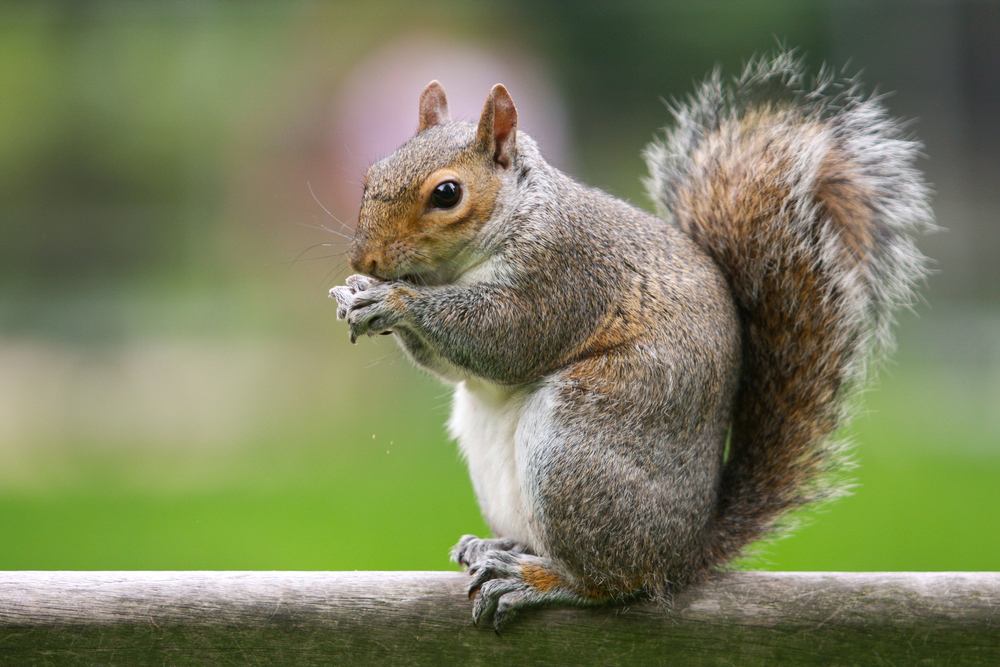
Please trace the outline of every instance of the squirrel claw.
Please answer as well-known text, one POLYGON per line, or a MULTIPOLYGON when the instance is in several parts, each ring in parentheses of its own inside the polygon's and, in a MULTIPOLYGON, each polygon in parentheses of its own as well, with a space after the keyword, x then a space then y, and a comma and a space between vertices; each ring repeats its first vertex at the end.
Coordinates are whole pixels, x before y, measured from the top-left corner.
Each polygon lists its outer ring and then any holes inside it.
POLYGON ((356 344, 359 337, 366 334, 370 336, 393 333, 392 327, 398 323, 402 315, 385 300, 393 293, 394 284, 369 278, 365 276, 355 275, 347 279, 347 284, 332 288, 328 294, 338 302, 337 316, 338 320, 346 320, 350 328, 350 339, 352 344, 356 344))

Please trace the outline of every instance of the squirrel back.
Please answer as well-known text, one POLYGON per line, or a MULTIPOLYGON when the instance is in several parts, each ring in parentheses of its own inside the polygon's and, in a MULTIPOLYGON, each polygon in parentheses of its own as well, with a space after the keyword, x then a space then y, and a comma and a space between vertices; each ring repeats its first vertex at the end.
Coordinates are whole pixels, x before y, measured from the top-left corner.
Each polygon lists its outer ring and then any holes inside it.
POLYGON ((747 545, 769 534, 788 510, 838 494, 830 474, 843 467, 843 447, 834 437, 849 415, 851 394, 865 378, 867 363, 892 348, 892 310, 912 304, 914 283, 925 276, 925 260, 910 235, 933 228, 928 190, 914 164, 920 148, 876 99, 862 97, 858 79, 841 82, 824 72, 808 87, 802 65, 787 51, 770 60, 753 61, 734 85, 725 85, 717 70, 688 102, 673 109, 678 124, 644 152, 651 174, 645 183, 661 215, 688 233, 721 267, 731 287, 743 325, 743 364, 732 424, 729 456, 723 470, 717 507, 707 529, 702 567, 707 569, 734 558, 747 545))
POLYGON ((843 447, 835 438, 870 359, 891 347, 892 310, 910 303, 925 264, 910 235, 932 227, 927 188, 913 165, 919 148, 876 100, 862 96, 857 81, 837 82, 825 73, 807 87, 801 63, 786 53, 756 61, 731 85, 716 72, 689 101, 674 108, 677 125, 647 149, 650 189, 659 217, 576 182, 544 161, 532 139, 517 129, 517 110, 503 85, 493 87, 477 125, 451 122, 443 87, 432 81, 420 98, 420 131, 411 141, 369 169, 350 264, 359 273, 331 291, 352 335, 391 333, 415 363, 456 385, 450 429, 460 444, 493 539, 463 536, 451 556, 469 570, 474 620, 493 616, 497 629, 520 607, 557 602, 589 604, 645 593, 665 597, 703 578, 773 531, 790 510, 837 494, 843 447))

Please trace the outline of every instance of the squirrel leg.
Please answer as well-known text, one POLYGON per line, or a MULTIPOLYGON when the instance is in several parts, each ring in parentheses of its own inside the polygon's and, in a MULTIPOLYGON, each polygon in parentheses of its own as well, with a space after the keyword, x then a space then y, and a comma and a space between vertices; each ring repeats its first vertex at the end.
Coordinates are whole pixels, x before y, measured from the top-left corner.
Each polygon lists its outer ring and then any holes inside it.
POLYGON ((522 544, 510 539, 481 539, 466 534, 452 550, 452 559, 462 565, 472 577, 466 590, 473 603, 473 621, 476 626, 492 618, 494 628, 498 635, 508 621, 522 609, 556 603, 582 606, 604 602, 608 598, 595 592, 587 591, 571 576, 550 559, 534 555, 522 544))

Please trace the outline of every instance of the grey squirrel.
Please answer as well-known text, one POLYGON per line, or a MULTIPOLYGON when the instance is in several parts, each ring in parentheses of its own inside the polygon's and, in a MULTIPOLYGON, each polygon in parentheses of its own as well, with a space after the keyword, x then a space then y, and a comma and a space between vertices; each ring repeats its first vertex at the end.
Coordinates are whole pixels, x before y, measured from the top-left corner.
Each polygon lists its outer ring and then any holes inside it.
POLYGON ((717 70, 686 102, 673 106, 676 125, 647 148, 648 188, 659 212, 657 216, 574 181, 544 161, 534 141, 518 129, 517 110, 503 85, 493 87, 477 124, 451 121, 444 89, 433 80, 420 96, 418 134, 367 171, 357 229, 347 257, 356 274, 331 292, 352 337, 391 333, 414 362, 455 387, 449 428, 469 466, 475 492, 494 539, 463 536, 451 554, 469 573, 474 622, 492 620, 497 632, 521 608, 549 603, 596 604, 643 595, 665 599, 741 555, 748 545, 772 534, 788 511, 838 492, 829 474, 840 466, 842 446, 834 439, 869 361, 891 347, 892 309, 910 303, 926 262, 910 236, 933 226, 926 185, 914 165, 919 147, 876 99, 863 97, 858 79, 838 80, 824 72, 808 86, 803 65, 790 52, 752 61, 740 77, 726 83, 717 70))

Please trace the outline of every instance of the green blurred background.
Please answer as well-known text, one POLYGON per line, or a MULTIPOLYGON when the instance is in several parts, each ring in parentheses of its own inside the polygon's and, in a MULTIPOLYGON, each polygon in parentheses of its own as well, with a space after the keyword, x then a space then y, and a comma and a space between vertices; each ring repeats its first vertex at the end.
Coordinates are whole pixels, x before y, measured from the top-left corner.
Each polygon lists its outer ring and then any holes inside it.
POLYGON ((916 118, 943 233, 920 240, 936 264, 920 305, 900 317, 899 352, 880 377, 851 429, 859 465, 855 495, 808 515, 795 535, 768 546, 755 566, 792 570, 997 570, 1000 560, 1000 269, 998 95, 1000 4, 992 2, 554 2, 5 2, 0 12, 0 569, 445 569, 449 547, 463 532, 486 534, 462 463, 444 431, 450 392, 411 367, 388 338, 350 344, 326 292, 347 276, 342 235, 354 222, 364 167, 415 131, 417 94, 431 77, 443 81, 459 116, 475 117, 492 82, 507 82, 527 128, 557 164, 587 182, 644 205, 640 149, 669 118, 660 98, 681 97, 718 62, 730 72, 779 41, 802 47, 809 63, 863 68, 871 89, 899 91, 885 100, 895 115, 916 118))

